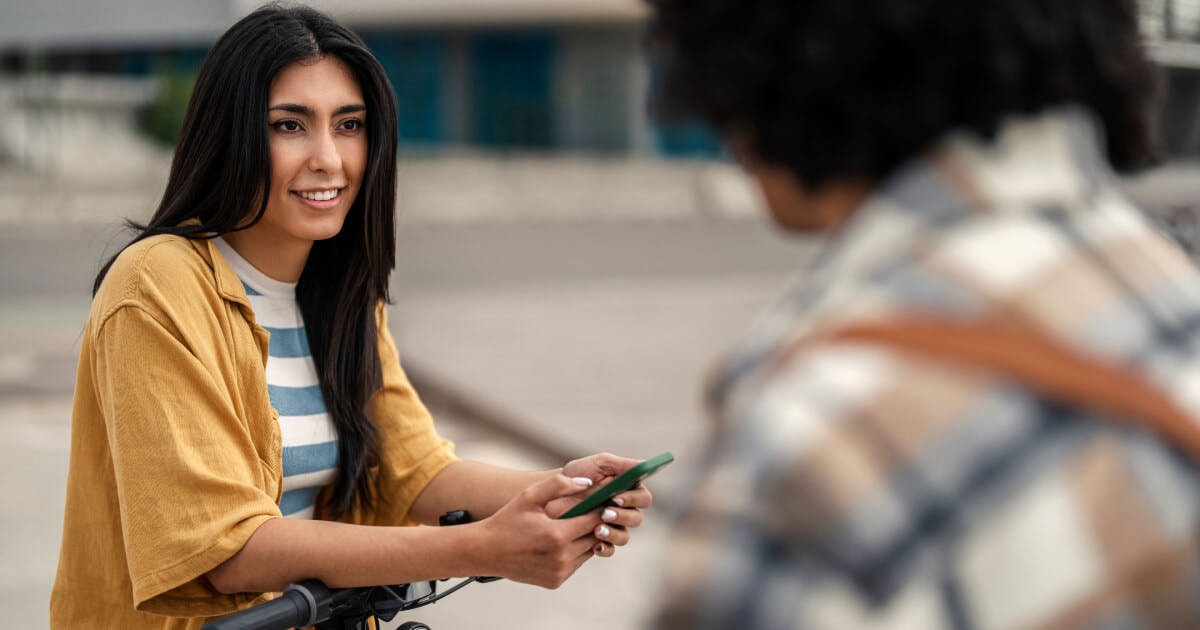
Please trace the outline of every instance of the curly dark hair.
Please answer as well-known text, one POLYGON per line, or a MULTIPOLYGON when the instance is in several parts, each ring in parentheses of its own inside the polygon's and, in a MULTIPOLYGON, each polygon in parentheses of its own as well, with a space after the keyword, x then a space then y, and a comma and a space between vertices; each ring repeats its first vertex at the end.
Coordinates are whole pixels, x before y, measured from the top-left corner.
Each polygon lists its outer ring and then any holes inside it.
POLYGON ((755 159, 787 168, 808 186, 818 186, 835 177, 882 178, 950 130, 967 129, 991 139, 1003 117, 1074 102, 1092 110, 1105 130, 1109 161, 1124 171, 1147 164, 1153 154, 1153 114, 1157 100, 1158 70, 1144 55, 1133 0, 647 0, 654 9, 648 44, 659 72, 654 103, 655 114, 664 119, 701 119, 730 139, 734 135, 755 159))

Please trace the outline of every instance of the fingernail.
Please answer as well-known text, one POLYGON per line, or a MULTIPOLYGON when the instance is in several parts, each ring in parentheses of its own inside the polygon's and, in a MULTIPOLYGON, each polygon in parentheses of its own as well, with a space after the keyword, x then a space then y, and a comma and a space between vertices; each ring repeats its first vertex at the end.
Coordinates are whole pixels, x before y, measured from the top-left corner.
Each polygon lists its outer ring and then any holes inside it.
POLYGON ((601 537, 608 537, 610 534, 610 529, 605 526, 601 526, 598 530, 598 535, 601 537))
POLYGON ((624 504, 624 500, 621 498, 613 498, 612 501, 613 504, 621 508, 624 504))
POLYGON ((605 548, 603 544, 597 544, 595 548, 595 552, 596 554, 600 554, 604 551, 604 547, 605 548))
POLYGON ((617 513, 613 510, 606 508, 602 513, 602 520, 607 522, 615 520, 617 517, 617 513))
POLYGON ((580 487, 589 487, 593 485, 593 483, 591 479, 584 477, 575 477, 571 479, 571 480, 574 485, 580 487))

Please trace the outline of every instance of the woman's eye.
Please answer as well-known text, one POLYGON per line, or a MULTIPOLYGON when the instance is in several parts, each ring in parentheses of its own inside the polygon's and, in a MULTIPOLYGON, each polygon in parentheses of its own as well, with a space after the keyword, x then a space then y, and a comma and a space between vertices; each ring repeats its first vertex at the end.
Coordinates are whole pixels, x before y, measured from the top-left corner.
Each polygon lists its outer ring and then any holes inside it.
POLYGON ((281 120, 283 121, 278 121, 272 125, 275 129, 286 132, 295 132, 300 130, 301 128, 298 122, 294 120, 281 120))
POLYGON ((364 125, 361 120, 354 119, 350 119, 343 122, 341 126, 343 130, 348 131, 357 131, 362 129, 364 125))

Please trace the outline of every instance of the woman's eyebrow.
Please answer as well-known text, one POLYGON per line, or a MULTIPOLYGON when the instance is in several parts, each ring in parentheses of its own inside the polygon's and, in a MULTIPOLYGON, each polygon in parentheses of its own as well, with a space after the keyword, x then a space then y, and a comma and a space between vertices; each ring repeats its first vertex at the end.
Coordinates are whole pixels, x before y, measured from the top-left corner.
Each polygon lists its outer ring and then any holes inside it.
MULTIPOLYGON (((313 114, 313 110, 305 105, 290 103, 282 103, 270 107, 269 111, 280 110, 311 117, 313 114)), ((366 107, 361 103, 342 105, 333 112, 334 116, 355 112, 365 111, 366 107)))
POLYGON ((307 116, 312 116, 312 111, 309 107, 302 105, 290 103, 283 103, 277 105, 271 106, 268 111, 272 111, 279 110, 307 116))

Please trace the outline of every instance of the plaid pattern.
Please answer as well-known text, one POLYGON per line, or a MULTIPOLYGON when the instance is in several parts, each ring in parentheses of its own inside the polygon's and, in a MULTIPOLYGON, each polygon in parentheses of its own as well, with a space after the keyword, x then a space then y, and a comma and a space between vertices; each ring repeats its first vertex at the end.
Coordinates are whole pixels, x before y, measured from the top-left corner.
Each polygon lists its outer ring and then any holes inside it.
POLYGON ((1132 367, 1191 415, 1200 416, 1200 277, 1188 257, 1115 192, 1089 115, 1070 108, 1008 123, 990 144, 956 136, 890 179, 834 238, 817 265, 764 314, 719 371, 709 392, 719 427, 693 482, 669 557, 665 603, 654 623, 661 628, 1109 628, 1200 628, 1200 567, 1197 563, 1200 478, 1195 464, 1154 434, 1035 395, 1016 383, 978 368, 861 342, 820 343, 797 351, 797 345, 848 322, 926 313, 969 319, 983 317, 1019 323, 1090 356, 1132 367))

